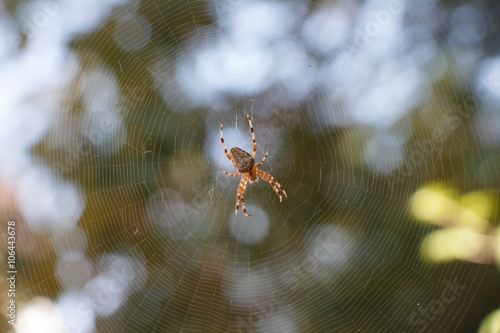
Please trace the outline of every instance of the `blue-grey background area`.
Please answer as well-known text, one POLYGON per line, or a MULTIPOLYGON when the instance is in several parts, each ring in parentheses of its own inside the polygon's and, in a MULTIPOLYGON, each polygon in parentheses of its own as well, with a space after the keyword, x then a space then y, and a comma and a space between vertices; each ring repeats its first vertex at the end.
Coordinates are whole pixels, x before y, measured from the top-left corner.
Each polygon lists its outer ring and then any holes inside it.
POLYGON ((378 0, 356 1, 170 0, 5 0, 0 3, 0 197, 1 273, 8 274, 8 221, 15 221, 15 267, 17 271, 15 296, 0 292, 0 331, 21 333, 166 332, 500 332, 500 230, 498 226, 498 191, 500 180, 500 6, 496 1, 378 0), (266 180, 247 185, 245 205, 252 218, 234 210, 239 179, 222 174, 219 169, 236 173, 220 142, 220 124, 224 121, 224 138, 228 148, 236 146, 251 152, 252 144, 246 113, 251 116, 257 142, 256 161, 260 161, 269 147, 271 153, 260 168, 275 177, 287 193, 282 202, 266 180), (15 326, 9 323, 6 306, 16 299, 15 326))

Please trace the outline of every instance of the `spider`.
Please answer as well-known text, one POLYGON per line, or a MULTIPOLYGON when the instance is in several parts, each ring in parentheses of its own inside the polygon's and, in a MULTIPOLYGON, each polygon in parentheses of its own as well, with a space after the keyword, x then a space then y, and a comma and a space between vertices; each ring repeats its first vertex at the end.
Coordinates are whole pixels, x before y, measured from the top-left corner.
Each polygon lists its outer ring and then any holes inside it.
POLYGON ((286 192, 273 176, 257 168, 263 164, 269 153, 269 148, 267 151, 261 162, 255 165, 256 143, 253 126, 249 115, 247 114, 248 119, 253 142, 253 150, 252 155, 237 147, 230 148, 230 153, 229 155, 223 138, 223 123, 221 123, 220 133, 221 139, 225 154, 229 160, 233 163, 234 168, 238 171, 236 174, 232 174, 221 169, 220 169, 223 173, 232 177, 238 177, 241 173, 242 177, 237 193, 237 199, 235 211, 235 215, 237 215, 240 201, 241 200, 243 213, 247 216, 251 217, 252 215, 247 214, 244 199, 244 195, 248 180, 251 184, 258 181, 260 177, 267 181, 273 188, 279 197, 282 203, 282 195, 279 191, 280 189, 287 198, 286 192))

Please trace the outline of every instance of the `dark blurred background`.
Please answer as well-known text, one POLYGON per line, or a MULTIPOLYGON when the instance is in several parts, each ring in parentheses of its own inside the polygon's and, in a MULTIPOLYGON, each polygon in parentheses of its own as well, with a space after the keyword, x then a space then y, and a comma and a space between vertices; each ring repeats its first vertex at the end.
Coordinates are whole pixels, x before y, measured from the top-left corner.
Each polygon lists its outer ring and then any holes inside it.
POLYGON ((1 332, 408 332, 500 332, 500 238, 498 202, 500 177, 500 6, 496 1, 377 0, 359 1, 270 1, 230 0, 205 1, 75 0, 0 1, 0 161, 1 272, 16 279, 0 281, 1 332), (247 186, 244 200, 250 217, 234 212, 239 180, 220 173, 219 168, 236 173, 220 142, 220 123, 224 121, 224 138, 228 149, 235 146, 251 152, 252 144, 246 113, 251 116, 257 142, 257 162, 271 149, 261 169, 275 177, 288 194, 283 203, 265 180, 247 186), (7 308, 15 300, 15 312, 7 308))

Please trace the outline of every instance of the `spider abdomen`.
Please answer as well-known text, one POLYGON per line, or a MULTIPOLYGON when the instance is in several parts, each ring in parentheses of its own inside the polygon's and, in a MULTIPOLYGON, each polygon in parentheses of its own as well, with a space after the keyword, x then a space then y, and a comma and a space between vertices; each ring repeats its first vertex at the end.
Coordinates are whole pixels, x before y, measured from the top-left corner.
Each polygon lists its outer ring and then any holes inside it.
POLYGON ((232 147, 230 151, 231 160, 236 170, 240 173, 246 173, 251 172, 255 162, 254 163, 254 158, 250 154, 243 150, 239 148, 235 147, 232 147))

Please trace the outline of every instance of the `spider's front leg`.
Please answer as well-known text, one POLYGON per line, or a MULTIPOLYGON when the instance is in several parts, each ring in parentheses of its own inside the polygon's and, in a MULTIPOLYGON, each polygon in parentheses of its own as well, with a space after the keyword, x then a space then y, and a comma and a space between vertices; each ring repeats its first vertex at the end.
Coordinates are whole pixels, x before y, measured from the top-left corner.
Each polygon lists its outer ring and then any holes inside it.
POLYGON ((280 199, 280 202, 282 202, 282 194, 278 191, 281 190, 285 196, 286 197, 288 196, 283 188, 277 181, 274 177, 267 173, 257 168, 256 175, 262 178, 270 184, 278 195, 280 199))
POLYGON ((250 218, 252 215, 247 214, 244 199, 244 194, 246 189, 248 178, 245 174, 242 177, 238 190, 237 195, 237 201, 235 211, 235 215, 237 215, 239 207, 239 203, 241 199, 243 213, 250 218))

